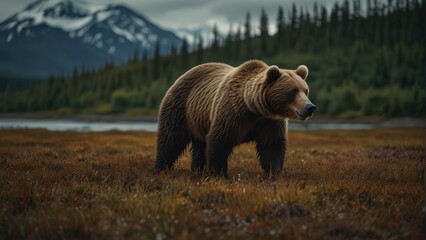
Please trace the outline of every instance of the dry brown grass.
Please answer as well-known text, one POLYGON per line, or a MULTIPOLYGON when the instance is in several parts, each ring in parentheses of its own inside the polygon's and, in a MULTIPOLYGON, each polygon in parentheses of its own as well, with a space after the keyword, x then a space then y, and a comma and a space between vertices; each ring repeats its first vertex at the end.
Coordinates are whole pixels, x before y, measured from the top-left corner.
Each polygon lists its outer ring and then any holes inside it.
POLYGON ((250 144, 239 146, 230 160, 230 172, 233 182, 211 179, 207 181, 196 177, 189 171, 190 165, 187 154, 180 159, 175 170, 167 174, 154 175, 152 171, 155 155, 155 134, 138 132, 116 132, 94 133, 56 132, 40 130, 0 130, 0 239, 56 239, 65 238, 174 239, 221 239, 346 238, 408 238, 417 239, 422 238, 423 177, 425 153, 425 131, 421 129, 401 129, 399 130, 289 132, 290 142, 285 165, 285 173, 275 182, 263 182, 259 180, 260 166, 255 158, 254 147, 250 144))

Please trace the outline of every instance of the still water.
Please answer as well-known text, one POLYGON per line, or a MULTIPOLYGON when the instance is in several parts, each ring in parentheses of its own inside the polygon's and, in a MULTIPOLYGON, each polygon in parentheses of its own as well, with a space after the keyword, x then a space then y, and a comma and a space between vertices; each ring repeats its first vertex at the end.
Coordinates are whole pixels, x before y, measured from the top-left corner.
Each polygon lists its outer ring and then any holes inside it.
POLYGON ((152 132, 156 131, 157 127, 157 122, 101 122, 87 121, 61 120, 51 120, 29 119, 0 119, 0 129, 9 129, 16 128, 23 129, 21 128, 34 129, 36 128, 41 129, 45 129, 53 131, 73 131, 90 132, 109 131, 113 130, 122 131, 147 131, 152 132))
MULTIPOLYGON (((53 131, 72 131, 89 132, 110 131, 114 130, 121 131, 142 131, 155 132, 157 129, 157 122, 139 122, 133 121, 129 122, 123 121, 110 122, 88 121, 81 121, 57 119, 53 120, 31 119, 13 119, 9 118, 1 119, 0 117, 0 129, 45 129, 53 131)), ((426 124, 423 122, 407 120, 394 120, 392 121, 388 121, 371 123, 341 122, 312 121, 300 122, 289 121, 289 130, 298 130, 302 131, 315 130, 363 130, 389 128, 426 127, 426 124)))

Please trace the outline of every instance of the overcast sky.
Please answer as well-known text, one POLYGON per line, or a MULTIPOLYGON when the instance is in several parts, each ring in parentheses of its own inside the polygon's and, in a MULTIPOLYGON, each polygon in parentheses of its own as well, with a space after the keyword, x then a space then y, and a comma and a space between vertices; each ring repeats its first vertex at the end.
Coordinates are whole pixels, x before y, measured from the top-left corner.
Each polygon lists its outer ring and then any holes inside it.
MULTIPOLYGON (((275 22, 278 6, 281 5, 284 9, 286 15, 291 9, 292 2, 296 2, 298 7, 302 6, 307 9, 312 10, 314 0, 270 0, 266 1, 252 0, 85 0, 89 2, 106 4, 109 3, 124 3, 162 27, 169 29, 196 29, 200 28, 205 29, 211 28, 215 23, 221 32, 227 32, 231 22, 235 30, 238 24, 243 24, 246 12, 250 11, 252 18, 252 23, 254 26, 258 25, 260 12, 263 7, 268 14, 270 25, 270 31, 275 31, 275 22)), ((0 21, 4 20, 23 8, 29 3, 35 0, 0 0, 0 21)), ((341 2, 343 0, 316 0, 317 2, 330 8, 335 1, 341 2)))

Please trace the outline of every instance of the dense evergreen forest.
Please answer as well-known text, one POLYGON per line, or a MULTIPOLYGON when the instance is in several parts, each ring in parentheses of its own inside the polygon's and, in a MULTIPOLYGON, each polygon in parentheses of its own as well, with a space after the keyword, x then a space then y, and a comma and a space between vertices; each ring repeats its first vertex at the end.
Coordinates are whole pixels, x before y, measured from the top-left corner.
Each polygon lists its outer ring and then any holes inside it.
POLYGON ((186 39, 180 47, 170 46, 169 55, 161 56, 158 43, 153 56, 135 50, 134 56, 130 57, 127 64, 119 66, 109 63, 96 70, 88 70, 83 67, 75 70, 72 76, 54 76, 25 88, 2 87, 0 97, 0 112, 47 112, 63 114, 76 114, 95 113, 99 114, 116 113, 154 115, 166 91, 175 80, 188 69, 198 64, 212 61, 223 62, 236 66, 249 59, 261 59, 270 65, 274 64, 286 69, 294 69, 301 64, 307 65, 310 70, 308 80, 311 91, 311 99, 318 106, 318 115, 348 118, 366 116, 381 116, 398 117, 403 116, 420 117, 425 116, 425 5, 424 0, 388 0, 384 2, 376 0, 346 0, 342 2, 336 2, 330 10, 316 3, 309 9, 298 7, 295 3, 290 10, 278 7, 276 16, 268 16, 262 9, 259 24, 253 24, 249 11, 243 20, 244 24, 232 29, 226 36, 221 37, 216 27, 213 27, 213 39, 203 39, 199 37, 196 45, 191 51, 186 39), (268 21, 276 21, 277 33, 271 34, 268 29, 268 21), (209 42, 208 47, 202 43, 209 42))

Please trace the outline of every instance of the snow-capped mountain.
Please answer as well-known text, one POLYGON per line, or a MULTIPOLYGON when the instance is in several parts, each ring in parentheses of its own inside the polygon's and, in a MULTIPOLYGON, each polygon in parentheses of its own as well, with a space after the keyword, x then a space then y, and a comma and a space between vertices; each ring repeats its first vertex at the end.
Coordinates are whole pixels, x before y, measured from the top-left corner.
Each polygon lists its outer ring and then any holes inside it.
POLYGON ((182 40, 173 32, 162 29, 151 22, 147 18, 123 5, 97 5, 78 0, 39 0, 30 4, 23 10, 17 13, 0 24, 0 75, 10 75, 45 76, 49 74, 68 73, 74 68, 83 66, 90 67, 96 67, 108 61, 122 62, 127 60, 137 48, 140 54, 144 50, 152 53, 158 40, 163 53, 168 51, 172 45, 179 46, 182 40))

